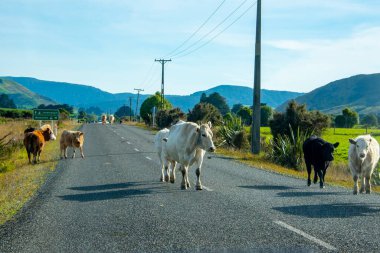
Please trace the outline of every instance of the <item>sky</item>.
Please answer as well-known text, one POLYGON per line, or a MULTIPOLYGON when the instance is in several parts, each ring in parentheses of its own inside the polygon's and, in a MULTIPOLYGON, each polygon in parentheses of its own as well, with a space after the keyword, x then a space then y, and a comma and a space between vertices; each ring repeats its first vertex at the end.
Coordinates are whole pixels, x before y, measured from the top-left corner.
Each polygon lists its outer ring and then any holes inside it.
MULTIPOLYGON (((46 80, 90 85, 112 93, 135 92, 135 88, 144 89, 143 94, 151 94, 161 89, 161 64, 154 59, 173 59, 165 64, 165 93, 183 95, 225 84, 253 87, 256 10, 255 0, 76 0, 0 0, 0 76, 26 76, 46 80)), ((360 74, 380 73, 380 0, 291 0, 262 0, 262 63, 261 84, 264 89, 308 92, 332 81, 360 74)))

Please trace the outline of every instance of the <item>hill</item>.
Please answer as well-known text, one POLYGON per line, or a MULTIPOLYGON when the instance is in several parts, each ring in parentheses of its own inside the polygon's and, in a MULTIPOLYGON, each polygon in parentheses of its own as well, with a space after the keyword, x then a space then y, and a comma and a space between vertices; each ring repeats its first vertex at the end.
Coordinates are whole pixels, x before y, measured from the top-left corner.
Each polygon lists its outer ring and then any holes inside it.
POLYGON ((0 78, 0 93, 4 93, 8 95, 14 102, 18 108, 24 108, 28 109, 33 108, 39 105, 40 104, 56 104, 56 102, 51 99, 37 94, 16 82, 11 81, 6 79, 0 78))
MULTIPOLYGON (((372 74, 366 75, 362 74, 334 81, 314 90, 295 99, 297 103, 306 104, 309 110, 319 110, 325 113, 336 114, 340 114, 343 108, 349 107, 361 114, 366 114, 371 113, 380 114, 380 74, 372 74)), ((286 108, 287 102, 278 107, 277 110, 282 111, 286 108)))
MULTIPOLYGON (((132 106, 135 110, 136 100, 136 94, 130 93, 120 93, 114 94, 106 92, 91 86, 61 82, 46 81, 27 77, 3 77, 9 80, 16 82, 41 95, 46 96, 60 103, 64 103, 79 107, 83 107, 87 108, 91 106, 96 106, 107 112, 114 112, 121 106, 125 104, 129 105, 129 97, 133 97, 133 102, 132 106)), ((252 95, 253 89, 248 87, 229 85, 221 85, 204 91, 200 91, 186 96, 170 95, 165 96, 175 107, 179 107, 186 112, 194 107, 195 104, 199 102, 201 94, 204 92, 208 95, 216 91, 226 98, 228 104, 231 108, 235 104, 240 103, 246 105, 252 105, 252 95)), ((267 104, 273 108, 288 100, 304 94, 284 91, 275 91, 262 89, 262 102, 267 104)), ((150 96, 149 94, 140 94, 140 105, 146 98, 150 96)))

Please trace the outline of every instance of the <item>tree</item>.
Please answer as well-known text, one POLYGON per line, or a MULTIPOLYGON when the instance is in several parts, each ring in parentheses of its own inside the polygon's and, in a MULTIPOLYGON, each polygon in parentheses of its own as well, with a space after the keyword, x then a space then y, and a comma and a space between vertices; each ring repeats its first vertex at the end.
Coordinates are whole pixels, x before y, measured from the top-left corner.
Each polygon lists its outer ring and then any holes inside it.
POLYGON ((57 104, 55 105, 51 104, 47 105, 43 104, 41 104, 36 108, 41 109, 57 109, 61 110, 62 109, 68 113, 69 114, 73 114, 74 110, 75 109, 71 106, 67 104, 57 104))
MULTIPOLYGON (((344 118, 344 127, 348 128, 352 128, 354 125, 359 124, 359 117, 357 113, 349 108, 345 108, 342 110, 342 114, 344 118)), ((336 124, 336 121, 335 122, 336 124)))
POLYGON ((307 111, 306 106, 297 104, 293 99, 288 105, 286 109, 285 113, 274 113, 273 118, 269 121, 269 125, 274 139, 281 135, 291 136, 291 132, 290 127, 294 133, 305 134, 310 134, 321 135, 322 131, 327 128, 330 124, 330 117, 317 111, 307 111))
POLYGON ((99 107, 92 106, 86 109, 86 113, 89 114, 101 115, 103 112, 99 107))
POLYGON ((224 115, 229 112, 230 112, 230 110, 227 104, 226 99, 216 92, 214 92, 207 97, 207 96, 202 94, 201 99, 201 103, 208 103, 213 105, 219 110, 222 115, 224 115))
POLYGON ((201 94, 200 103, 206 103, 207 101, 207 95, 204 93, 201 94))
POLYGON ((273 109, 270 107, 266 105, 262 105, 261 108, 261 126, 269 126, 269 122, 272 117, 273 117, 273 109))
POLYGON ((237 115, 241 117, 242 120, 245 125, 251 125, 252 121, 252 110, 247 106, 243 106, 237 113, 237 115))
MULTIPOLYGON (((156 92, 155 94, 147 98, 142 104, 140 110, 140 115, 146 124, 151 125, 152 121, 152 113, 153 107, 156 107, 158 109, 161 105, 161 96, 159 92, 156 92)), ((172 106, 170 102, 168 100, 164 99, 164 108, 168 109, 172 108, 172 106)))
POLYGON ((232 113, 237 114, 237 113, 243 106, 243 105, 239 103, 240 104, 234 104, 231 110, 232 113))
POLYGON ((16 108, 16 106, 13 100, 6 94, 0 94, 0 108, 16 108))
POLYGON ((120 107, 114 114, 116 117, 121 118, 127 116, 134 116, 133 110, 130 110, 132 109, 128 106, 124 105, 120 107))
POLYGON ((171 126, 171 125, 179 120, 184 120, 186 116, 184 112, 182 112, 180 108, 172 108, 174 109, 166 110, 161 110, 157 113, 156 118, 157 125, 160 129, 171 126))
POLYGON ((335 118, 334 123, 335 121, 335 127, 342 128, 344 128, 346 124, 346 121, 344 116, 342 115, 337 115, 335 118))
POLYGON ((365 114, 361 120, 361 124, 372 127, 374 127, 378 125, 378 120, 376 116, 377 115, 371 114, 367 114, 366 116, 365 114))
POLYGON ((194 107, 189 113, 187 119, 188 117, 188 121, 191 121, 196 123, 203 122, 211 121, 213 125, 220 125, 223 119, 222 116, 220 112, 216 107, 211 104, 207 103, 199 103, 194 106, 194 107))

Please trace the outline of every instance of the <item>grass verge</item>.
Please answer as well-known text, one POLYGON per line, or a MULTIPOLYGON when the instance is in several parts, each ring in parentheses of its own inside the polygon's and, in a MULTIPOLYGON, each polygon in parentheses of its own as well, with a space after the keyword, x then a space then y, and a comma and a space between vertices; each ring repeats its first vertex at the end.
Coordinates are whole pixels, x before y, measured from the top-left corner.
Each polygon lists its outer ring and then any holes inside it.
MULTIPOLYGON (((41 155, 41 163, 34 165, 29 165, 25 148, 15 151, 5 163, 9 163, 10 165, 8 170, 0 174, 0 225, 13 217, 22 207, 37 191, 44 182, 48 173, 54 170, 59 160, 59 138, 55 141, 48 141, 41 155)), ((1 125, 0 129, 3 134, 3 129, 11 129, 18 136, 23 136, 23 131, 27 125, 25 121, 18 122, 12 122, 9 126, 1 125)), ((69 122, 64 122, 58 132, 58 137, 63 129, 72 129, 79 128, 79 125, 69 122)))

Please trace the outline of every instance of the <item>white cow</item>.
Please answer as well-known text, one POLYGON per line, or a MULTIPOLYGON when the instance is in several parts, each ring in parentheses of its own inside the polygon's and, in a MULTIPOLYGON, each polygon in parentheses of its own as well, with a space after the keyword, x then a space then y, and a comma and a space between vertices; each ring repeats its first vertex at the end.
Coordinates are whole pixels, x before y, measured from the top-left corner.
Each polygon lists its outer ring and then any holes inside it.
POLYGON ((351 170, 354 182, 354 187, 353 194, 358 194, 358 179, 361 175, 361 182, 360 193, 364 193, 364 189, 368 195, 371 191, 371 183, 370 185, 371 176, 374 170, 379 159, 379 144, 374 138, 369 135, 361 135, 354 139, 349 139, 350 145, 348 154, 349 158, 349 166, 351 170))
POLYGON ((181 164, 182 179, 181 188, 186 189, 191 186, 188 177, 188 170, 191 165, 195 163, 197 167, 196 172, 197 180, 195 186, 196 190, 202 190, 202 185, 200 180, 201 168, 203 162, 203 158, 206 151, 215 152, 215 147, 212 140, 213 134, 211 130, 211 123, 199 125, 191 122, 180 122, 171 127, 168 136, 164 141, 162 148, 162 159, 166 171, 171 163, 172 167, 170 176, 174 179, 175 173, 175 166, 176 162, 181 164))

